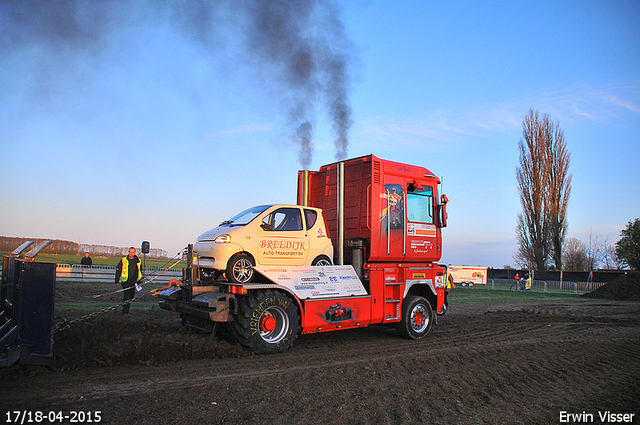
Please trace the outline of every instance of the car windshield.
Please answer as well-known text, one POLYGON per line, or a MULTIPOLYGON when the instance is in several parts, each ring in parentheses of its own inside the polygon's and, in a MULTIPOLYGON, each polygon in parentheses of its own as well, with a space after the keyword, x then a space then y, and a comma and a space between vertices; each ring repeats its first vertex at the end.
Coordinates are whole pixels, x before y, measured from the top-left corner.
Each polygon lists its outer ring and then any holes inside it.
POLYGON ((272 205, 262 205, 250 208, 243 211, 229 219, 222 222, 219 226, 242 226, 246 225, 252 221, 256 217, 272 205))

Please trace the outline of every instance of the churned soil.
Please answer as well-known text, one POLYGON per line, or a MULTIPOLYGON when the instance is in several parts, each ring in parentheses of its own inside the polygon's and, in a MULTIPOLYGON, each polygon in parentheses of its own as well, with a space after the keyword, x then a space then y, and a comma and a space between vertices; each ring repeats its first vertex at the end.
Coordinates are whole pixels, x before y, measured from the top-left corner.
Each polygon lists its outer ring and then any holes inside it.
MULTIPOLYGON (((56 364, 53 368, 18 365, 0 371, 0 414, 15 410, 68 412, 100 413, 101 423, 172 424, 210 423, 301 424, 559 424, 562 414, 592 414, 594 423, 601 423, 598 412, 633 415, 633 423, 639 423, 640 409, 640 301, 577 297, 569 297, 540 302, 465 303, 465 296, 475 289, 453 290, 448 313, 438 318, 427 338, 415 341, 401 339, 393 328, 377 326, 354 330, 300 336, 286 353, 271 355, 251 355, 227 337, 217 339, 184 330, 177 314, 158 309, 150 304, 133 305, 131 318, 111 311, 68 326, 55 334, 56 364)), ((57 303, 112 289, 80 284, 58 285, 57 303)), ((77 319, 87 312, 56 311, 56 321, 77 319)))
POLYGON ((626 274, 619 277, 613 282, 605 285, 592 292, 582 295, 586 298, 601 299, 624 300, 640 301, 640 272, 631 271, 626 274))

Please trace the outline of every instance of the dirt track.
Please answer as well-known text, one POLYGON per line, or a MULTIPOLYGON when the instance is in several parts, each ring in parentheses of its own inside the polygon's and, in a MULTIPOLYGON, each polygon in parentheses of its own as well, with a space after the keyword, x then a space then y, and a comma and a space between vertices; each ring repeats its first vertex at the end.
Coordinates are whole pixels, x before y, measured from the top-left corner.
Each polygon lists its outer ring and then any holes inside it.
POLYGON ((541 303, 457 304, 454 293, 451 309, 422 341, 401 340, 393 329, 380 327, 303 336, 284 354, 265 356, 249 354, 227 339, 216 340, 183 331, 177 316, 162 310, 133 310, 133 318, 126 319, 112 312, 56 334, 57 365, 55 371, 23 366, 0 371, 2 415, 13 409, 101 412, 102 423, 176 424, 189 423, 330 423, 553 424, 560 423, 560 412, 593 414, 593 423, 601 423, 597 412, 631 413, 635 424, 640 422, 640 302, 583 299, 541 303))

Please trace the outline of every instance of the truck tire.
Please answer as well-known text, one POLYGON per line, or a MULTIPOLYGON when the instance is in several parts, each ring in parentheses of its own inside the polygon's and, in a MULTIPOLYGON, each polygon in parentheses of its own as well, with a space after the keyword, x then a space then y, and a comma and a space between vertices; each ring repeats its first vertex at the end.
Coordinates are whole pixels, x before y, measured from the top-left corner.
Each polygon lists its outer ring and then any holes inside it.
POLYGON ((433 316, 432 308, 429 302, 424 298, 419 296, 409 295, 404 300, 402 304, 402 314, 401 321, 397 324, 396 329, 401 336, 408 339, 419 339, 424 337, 429 331, 431 327, 433 316))
POLYGON ((255 264, 252 258, 245 254, 240 253, 235 255, 229 260, 225 274, 227 281, 234 283, 248 283, 252 281, 255 275, 253 268, 255 264))
POLYGON ((329 266, 333 265, 331 260, 326 256, 325 255, 321 255, 317 257, 316 257, 311 264, 313 266, 329 266))
POLYGON ((248 350, 256 353, 265 354, 282 352, 290 348, 297 337, 300 330, 300 317, 295 302, 281 291, 268 290, 251 291, 247 296, 240 298, 239 311, 232 323, 232 327, 235 339, 248 350))

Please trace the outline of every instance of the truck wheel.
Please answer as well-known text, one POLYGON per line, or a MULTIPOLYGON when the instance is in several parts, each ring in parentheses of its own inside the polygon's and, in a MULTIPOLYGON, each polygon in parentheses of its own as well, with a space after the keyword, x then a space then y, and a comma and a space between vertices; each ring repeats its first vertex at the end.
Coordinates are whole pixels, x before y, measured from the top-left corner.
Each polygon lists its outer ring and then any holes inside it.
POLYGON ((248 283, 252 281, 255 274, 253 267, 255 265, 252 259, 245 254, 236 254, 229 260, 225 274, 227 281, 234 283, 248 283))
POLYGON ((239 311, 232 323, 235 338, 239 343, 252 352, 265 354, 283 352, 291 346, 297 337, 300 329, 300 319, 298 310, 293 300, 281 292, 270 290, 261 290, 259 291, 252 291, 246 296, 240 299, 239 311))
POLYGON ((429 331, 431 326, 433 315, 432 309, 430 304, 424 297, 410 295, 405 298, 402 305, 402 315, 401 320, 397 325, 397 330, 402 337, 409 339, 419 339, 424 337, 429 331))
POLYGON ((316 257, 311 264, 313 266, 329 266, 333 265, 331 261, 327 256, 323 255, 316 257))

